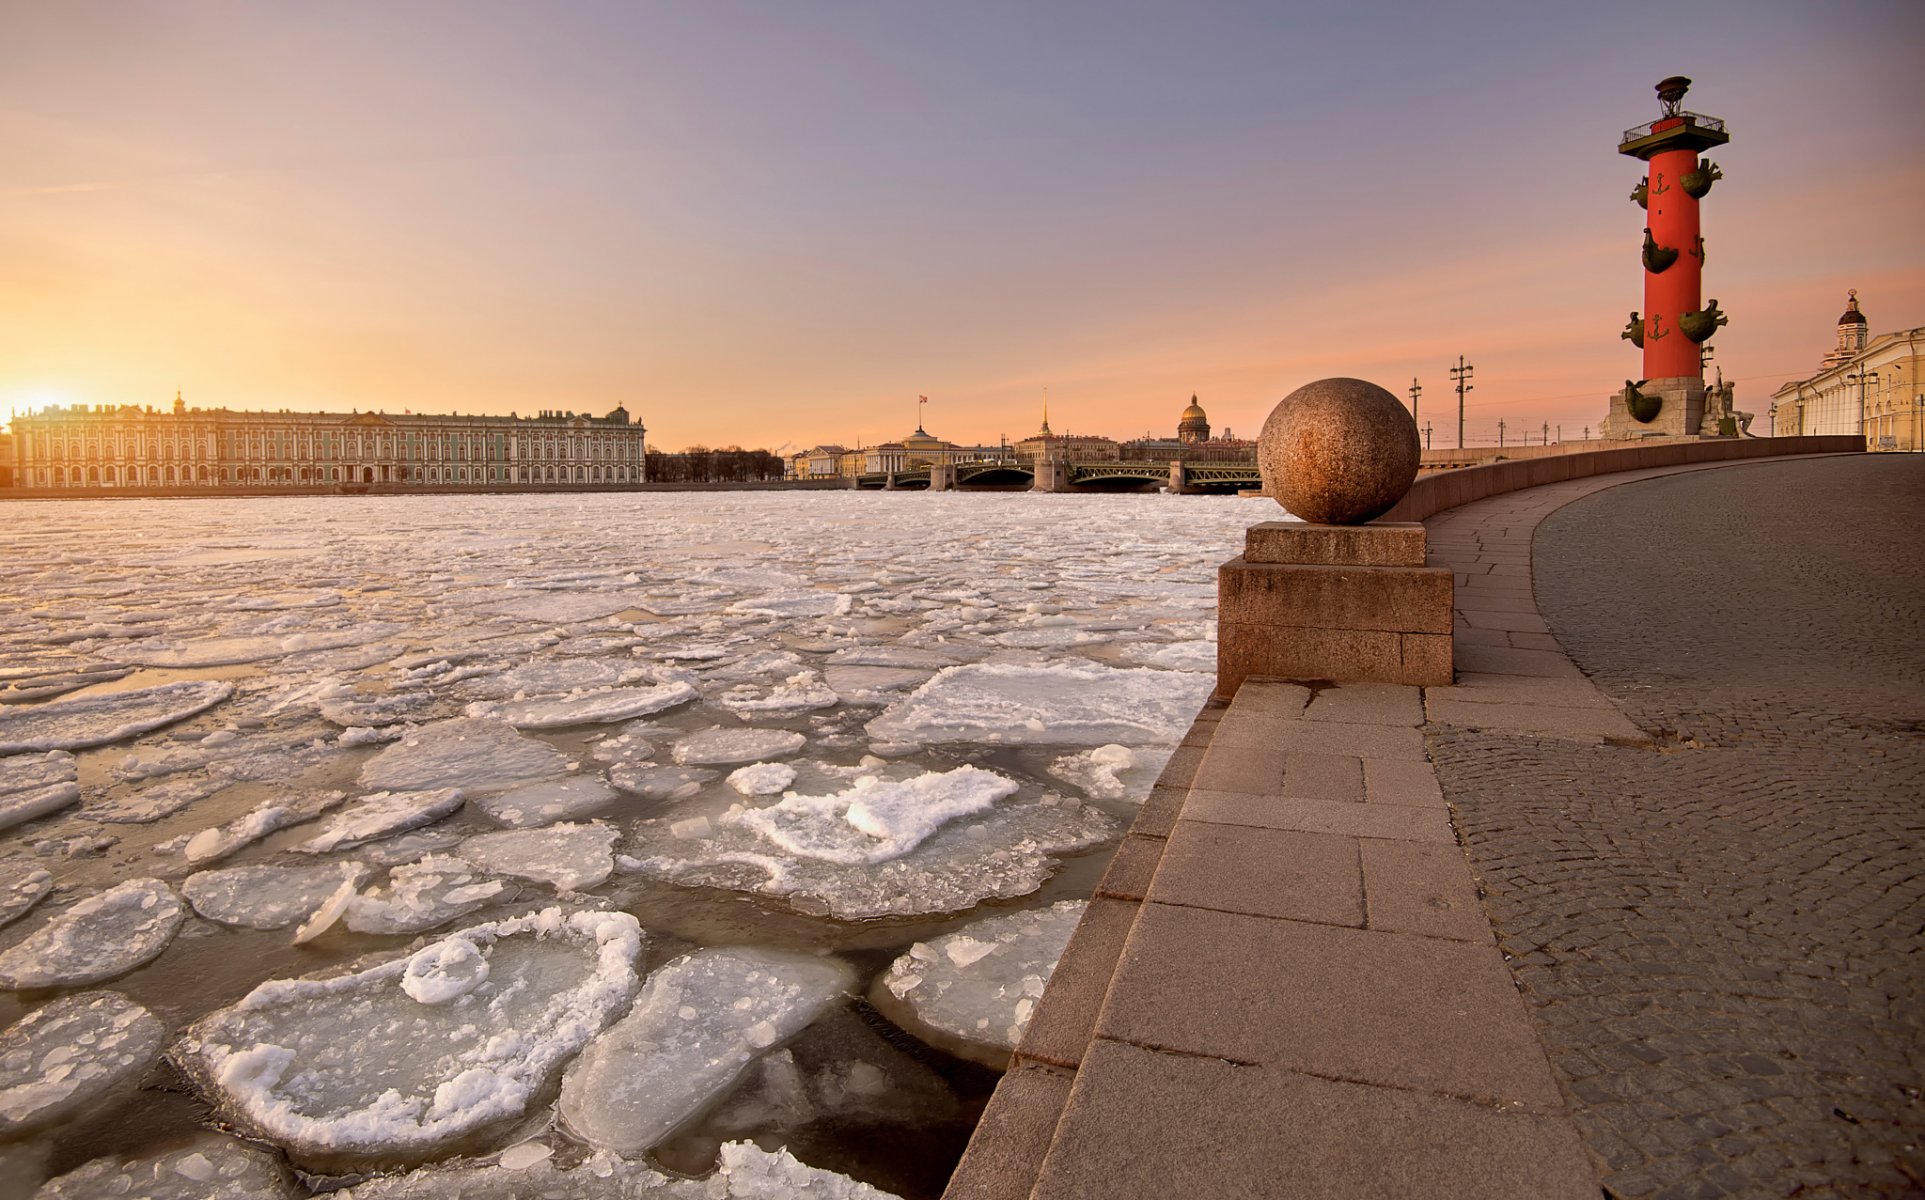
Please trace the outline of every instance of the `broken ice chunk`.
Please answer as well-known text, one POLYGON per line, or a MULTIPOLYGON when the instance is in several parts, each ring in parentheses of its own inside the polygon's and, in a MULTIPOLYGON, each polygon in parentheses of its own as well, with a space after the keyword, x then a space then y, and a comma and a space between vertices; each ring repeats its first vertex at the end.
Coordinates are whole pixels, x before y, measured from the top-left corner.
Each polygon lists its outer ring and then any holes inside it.
POLYGON ((0 756, 27 751, 70 750, 108 744, 183 720, 215 706, 233 694, 233 683, 202 680, 172 683, 143 689, 58 700, 31 706, 0 707, 0 756))
POLYGON ((158 879, 132 879, 84 900, 52 918, 24 940, 0 954, 0 987, 18 989, 79 986, 113 978, 158 957, 184 920, 184 909, 172 889, 158 879))
MULTIPOLYGON (((392 868, 387 886, 373 888, 348 900, 345 912, 346 927, 357 932, 376 934, 416 933, 432 929, 476 910, 506 891, 506 884, 479 876, 467 861, 451 855, 429 855, 416 862, 392 868)), ((317 927, 309 938, 321 931, 317 927)))
POLYGON ((682 767, 624 764, 609 769, 609 780, 619 790, 651 800, 676 800, 688 798, 700 792, 702 784, 716 778, 718 772, 698 767, 682 767))
POLYGON ((520 735, 511 724, 495 719, 460 718, 423 726, 363 764, 360 785, 373 790, 422 791, 455 788, 471 793, 498 791, 568 775, 568 757, 552 746, 520 735))
POLYGON ((114 992, 92 992, 64 997, 28 1014, 0 1034, 0 1136, 12 1136, 53 1121, 101 1095, 140 1071, 156 1058, 167 1035, 162 1023, 143 1007, 114 992))
POLYGON ((23 915, 49 893, 52 887, 52 875, 44 869, 15 863, 0 866, 0 926, 4 926, 23 915))
POLYGON ((331 818, 318 835, 292 848, 300 853, 325 853, 338 848, 355 846, 391 834, 419 827, 441 819, 461 807, 465 797, 458 789, 447 788, 425 792, 379 792, 365 797, 331 818))
POLYGON ((499 824, 511 828, 532 828, 588 814, 606 807, 618 794, 598 777, 580 776, 571 778, 527 785, 472 801, 473 805, 499 824))
POLYGON ((1043 909, 1007 914, 973 922, 957 932, 916 945, 897 959, 871 989, 870 1000, 896 1024, 953 1053, 997 1067, 1004 1067, 1088 902, 1064 901, 1043 909))
POLYGON ((680 764, 725 764, 746 763, 789 755, 801 749, 806 741, 804 735, 792 731, 752 728, 716 728, 688 735, 675 744, 671 756, 680 764))
POLYGON ((346 862, 321 866, 293 867, 267 865, 237 867, 200 872, 188 877, 181 886, 184 895, 199 915, 226 925, 263 930, 279 929, 305 921, 345 882, 357 887, 370 872, 364 863, 346 862))
POLYGON ((298 1153, 415 1153, 444 1144, 479 1128, 520 1116, 560 1069, 633 996, 641 935, 634 917, 621 913, 550 910, 469 928, 449 936, 469 942, 488 965, 487 976, 450 1004, 421 1004, 402 985, 414 955, 341 977, 269 981, 188 1029, 173 1054, 225 1117, 298 1153))
POLYGON ((756 1057, 793 1036, 843 996, 854 979, 853 971, 838 961, 800 953, 746 948, 715 948, 698 951, 661 968, 650 977, 632 1012, 590 1044, 565 1074, 558 1111, 569 1130, 591 1144, 625 1154, 644 1152, 725 1092, 756 1057))
POLYGON ((198 1138, 187 1146, 147 1158, 133 1159, 110 1157, 97 1158, 44 1184, 32 1200, 96 1200, 120 1196, 150 1200, 294 1200, 305 1193, 296 1189, 277 1156, 236 1139, 210 1134, 198 1138))
POLYGON ((344 793, 336 791, 312 794, 289 801, 265 802, 237 819, 195 834, 184 843, 183 852, 191 865, 215 860, 262 839, 275 831, 312 819, 344 798, 344 793))
POLYGON ((1121 745, 1109 744, 1056 759, 1048 768, 1049 773, 1076 785, 1095 798, 1139 802, 1147 796, 1172 754, 1171 748, 1163 747, 1133 750, 1121 745))
POLYGON ((877 739, 928 743, 966 741, 1038 744, 1099 745, 1110 742, 1138 744, 1176 744, 1214 685, 1213 675, 1142 668, 1114 668, 1087 661, 1062 661, 1040 665, 987 663, 947 668, 866 725, 869 733, 877 739))
POLYGON ((900 857, 917 847, 946 821, 982 811, 1018 790, 1016 782, 981 768, 963 767, 947 772, 925 774, 906 781, 886 781, 869 775, 858 779, 850 790, 829 796, 790 795, 773 806, 741 812, 738 822, 789 853, 841 864, 874 863, 900 857))
POLYGON ((757 763, 736 770, 728 776, 727 781, 732 788, 746 796, 772 795, 779 794, 796 779, 796 769, 786 764, 774 763, 757 763))
POLYGON ((456 853, 461 858, 488 872, 550 884, 559 890, 572 891, 594 887, 606 880, 613 870, 612 847, 618 834, 614 828, 598 823, 560 824, 538 829, 496 831, 475 835, 461 843, 456 853))
POLYGON ((616 722, 659 712, 696 699, 697 690, 685 682, 672 682, 650 687, 634 687, 502 703, 478 702, 467 707, 466 712, 470 718, 492 718, 504 721, 518 729, 551 729, 582 725, 616 722))
POLYGON ((0 828, 7 828, 56 812, 79 802, 80 792, 77 783, 48 784, 39 788, 13 792, 0 796, 0 828))
POLYGON ((1051 797, 1005 800, 970 819, 951 820, 905 855, 877 863, 845 863, 786 851, 743 822, 755 809, 732 809, 709 836, 692 838, 682 833, 680 823, 668 818, 645 819, 630 827, 631 856, 623 861, 624 870, 678 884, 738 890, 782 898, 799 911, 826 914, 842 920, 959 911, 987 899, 1025 895, 1041 886, 1054 870, 1054 855, 1087 848, 1114 836, 1115 823, 1095 807, 1051 797))

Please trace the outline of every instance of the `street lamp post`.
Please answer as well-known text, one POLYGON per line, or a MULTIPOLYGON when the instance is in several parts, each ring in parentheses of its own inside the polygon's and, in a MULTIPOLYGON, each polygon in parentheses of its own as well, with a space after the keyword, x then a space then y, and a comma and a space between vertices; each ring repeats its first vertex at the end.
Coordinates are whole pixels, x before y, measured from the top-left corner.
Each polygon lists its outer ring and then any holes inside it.
POLYGON ((1862 440, 1866 440, 1868 445, 1866 422, 1866 388, 1868 383, 1875 382, 1880 378, 1878 372, 1861 370, 1847 376, 1847 380, 1856 383, 1858 388, 1858 431, 1862 440))

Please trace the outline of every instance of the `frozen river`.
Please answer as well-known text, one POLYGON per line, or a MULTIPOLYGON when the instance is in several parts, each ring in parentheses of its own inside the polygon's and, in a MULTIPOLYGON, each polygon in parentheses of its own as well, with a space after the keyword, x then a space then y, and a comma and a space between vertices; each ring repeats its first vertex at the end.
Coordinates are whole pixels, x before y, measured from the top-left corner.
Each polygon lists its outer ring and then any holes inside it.
POLYGON ((1207 497, 714 492, 709 494, 0 503, 0 1064, 0 1195, 64 1195, 301 1196, 351 1183, 353 1197, 568 1196, 934 1196, 1111 849, 1212 684, 1215 571, 1274 502, 1207 497))

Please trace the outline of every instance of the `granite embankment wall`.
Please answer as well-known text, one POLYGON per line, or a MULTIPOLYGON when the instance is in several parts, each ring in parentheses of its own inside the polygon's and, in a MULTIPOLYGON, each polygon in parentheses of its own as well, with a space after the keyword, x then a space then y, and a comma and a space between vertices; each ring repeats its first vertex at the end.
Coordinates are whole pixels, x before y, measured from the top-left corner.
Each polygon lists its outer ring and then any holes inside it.
POLYGON ((1552 453, 1421 475, 1403 500, 1378 521, 1421 521, 1438 512, 1491 496, 1571 479, 1631 470, 1789 455, 1863 452, 1864 440, 1855 435, 1677 441, 1565 453, 1552 453))

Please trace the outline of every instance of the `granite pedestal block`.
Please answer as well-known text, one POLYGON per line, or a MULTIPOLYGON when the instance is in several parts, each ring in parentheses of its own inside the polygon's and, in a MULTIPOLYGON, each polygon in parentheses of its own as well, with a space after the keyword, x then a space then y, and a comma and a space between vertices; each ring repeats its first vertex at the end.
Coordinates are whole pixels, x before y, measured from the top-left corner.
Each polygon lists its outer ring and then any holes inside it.
POLYGON ((1245 679, 1255 676, 1338 682, 1379 682, 1418 686, 1448 686, 1452 681, 1453 577, 1450 569, 1425 567, 1424 527, 1417 523, 1335 526, 1277 522, 1255 525, 1246 534, 1246 552, 1219 569, 1218 698, 1229 699, 1245 679))

